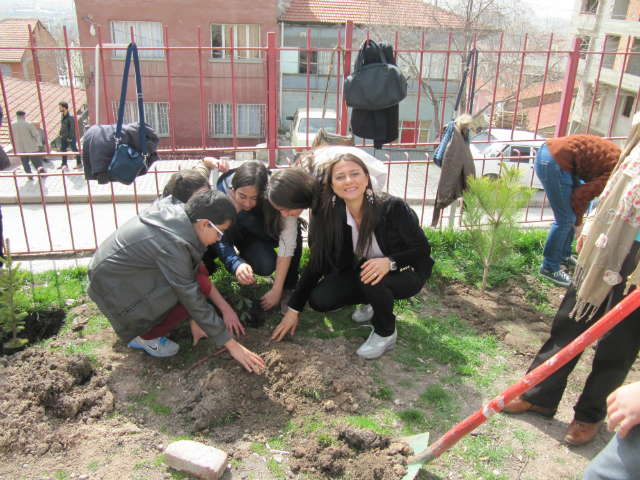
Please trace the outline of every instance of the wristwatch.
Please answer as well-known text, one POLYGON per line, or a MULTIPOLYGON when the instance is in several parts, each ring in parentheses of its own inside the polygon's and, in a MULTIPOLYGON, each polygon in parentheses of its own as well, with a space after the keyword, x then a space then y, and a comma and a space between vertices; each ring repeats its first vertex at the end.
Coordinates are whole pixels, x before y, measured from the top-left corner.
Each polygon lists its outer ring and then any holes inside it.
POLYGON ((390 257, 389 256, 390 263, 389 265, 390 271, 396 271, 397 269, 397 263, 390 257))

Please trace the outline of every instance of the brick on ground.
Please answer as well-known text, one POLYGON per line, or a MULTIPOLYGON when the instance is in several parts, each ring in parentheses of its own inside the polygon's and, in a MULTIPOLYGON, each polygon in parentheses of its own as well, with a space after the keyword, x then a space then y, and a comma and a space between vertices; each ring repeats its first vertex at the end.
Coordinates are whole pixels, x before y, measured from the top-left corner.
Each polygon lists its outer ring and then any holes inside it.
POLYGON ((168 467, 191 474, 206 480, 216 480, 220 478, 226 469, 228 462, 228 457, 227 453, 213 447, 207 446, 197 442, 186 440, 182 440, 171 443, 164 452, 164 462, 168 467))

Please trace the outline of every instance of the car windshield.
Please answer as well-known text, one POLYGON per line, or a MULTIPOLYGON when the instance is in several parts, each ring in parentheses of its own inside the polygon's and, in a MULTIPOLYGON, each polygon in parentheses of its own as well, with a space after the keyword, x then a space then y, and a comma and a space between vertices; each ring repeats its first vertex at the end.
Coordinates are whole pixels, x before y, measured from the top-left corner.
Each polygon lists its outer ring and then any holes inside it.
MULTIPOLYGON (((478 150, 486 154, 492 151, 500 151, 500 145, 495 143, 477 143, 475 145, 478 150)), ((488 132, 482 132, 472 138, 470 142, 485 142, 489 139, 488 132)), ((498 140, 492 134, 490 140, 498 140)))
MULTIPOLYGON (((336 119, 325 118, 323 124, 324 130, 328 133, 335 133, 336 125, 336 119)), ((309 134, 316 134, 320 128, 321 120, 320 118, 311 118, 309 124, 310 122, 309 134)), ((307 119, 302 118, 300 122, 297 132, 300 134, 307 134, 307 119)))

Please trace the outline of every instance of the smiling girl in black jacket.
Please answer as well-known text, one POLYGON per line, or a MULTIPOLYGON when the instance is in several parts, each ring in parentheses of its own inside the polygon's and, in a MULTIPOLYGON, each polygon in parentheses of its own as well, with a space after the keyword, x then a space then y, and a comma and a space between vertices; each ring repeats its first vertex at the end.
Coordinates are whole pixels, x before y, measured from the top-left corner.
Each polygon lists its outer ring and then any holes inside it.
POLYGON ((430 257, 431 248, 415 213, 408 204, 399 198, 383 193, 374 194, 366 165, 357 156, 346 154, 337 157, 330 165, 320 204, 310 231, 310 261, 305 268, 289 302, 289 310, 272 336, 280 341, 288 331, 294 333, 298 320, 298 314, 308 301, 313 310, 325 312, 355 304, 370 304, 373 310, 372 322, 374 330, 367 341, 356 352, 365 359, 379 358, 385 351, 395 348, 397 333, 393 311, 394 300, 410 298, 418 293, 430 276, 434 262, 430 257))

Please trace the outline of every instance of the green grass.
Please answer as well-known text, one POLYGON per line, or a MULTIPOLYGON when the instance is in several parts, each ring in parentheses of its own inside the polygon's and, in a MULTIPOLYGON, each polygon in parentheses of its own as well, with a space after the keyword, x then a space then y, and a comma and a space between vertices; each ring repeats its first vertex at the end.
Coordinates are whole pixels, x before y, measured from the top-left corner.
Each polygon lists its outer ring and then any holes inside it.
POLYGON ((73 267, 60 270, 52 270, 34 274, 30 272, 23 281, 23 288, 16 294, 16 307, 22 311, 34 311, 55 308, 70 308, 65 305, 66 299, 78 299, 86 294, 87 267, 73 267))
POLYGON ((347 416, 342 419, 347 423, 361 429, 370 430, 382 435, 391 435, 393 432, 393 428, 388 426, 382 426, 385 425, 391 425, 393 422, 394 414, 388 410, 384 409, 378 411, 376 415, 363 415, 347 416))
MULTIPOLYGON (((103 342, 87 341, 80 343, 76 343, 69 341, 65 345, 51 348, 54 350, 59 351, 65 354, 69 355, 78 353, 86 355, 90 360, 94 366, 99 366, 98 358, 95 349, 100 346, 103 342)), ((43 345, 50 342, 43 342, 43 345)))
POLYGON ((265 444, 258 442, 252 442, 252 451, 258 455, 267 453, 267 449, 265 444))
MULTIPOLYGON (((157 402, 158 393, 154 391, 148 393, 141 395, 137 397, 129 397, 130 402, 131 401, 135 403, 129 408, 135 411, 135 410, 147 408, 156 414, 164 416, 170 415, 171 411, 171 407, 161 404, 157 402)), ((183 439, 187 439, 191 440, 191 436, 186 438, 180 438, 183 439)))
POLYGON ((99 467, 99 462, 97 461, 91 461, 87 466, 87 467, 90 471, 95 472, 99 467))
POLYGON ((425 411, 414 408, 409 408, 398 413, 398 417, 405 425, 407 434, 415 434, 427 431, 428 429, 428 425, 425 411))
POLYGON ((66 470, 59 469, 54 472, 54 478, 57 480, 66 480, 70 479, 70 475, 69 474, 66 470))

